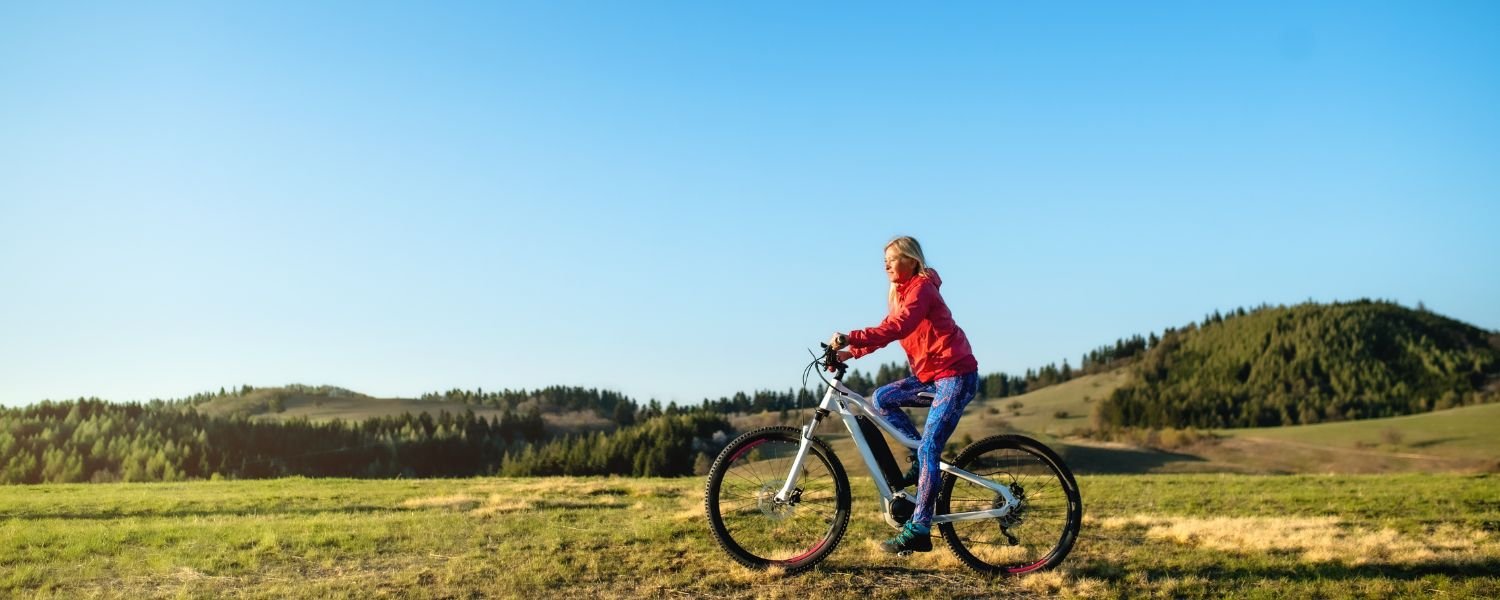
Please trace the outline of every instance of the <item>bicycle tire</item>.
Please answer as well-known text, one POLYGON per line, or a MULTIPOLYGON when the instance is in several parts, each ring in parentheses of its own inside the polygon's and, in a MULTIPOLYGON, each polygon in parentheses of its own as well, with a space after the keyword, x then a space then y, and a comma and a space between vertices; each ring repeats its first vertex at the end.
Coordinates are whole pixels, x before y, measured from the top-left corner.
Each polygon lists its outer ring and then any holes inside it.
MULTIPOLYGON (((1070 553, 1080 531, 1083 507, 1078 487, 1071 471, 1057 454, 1039 441, 1021 435, 997 435, 974 443, 962 450, 953 463, 956 467, 1012 487, 1012 492, 1023 499, 1023 505, 1003 518, 940 524, 939 529, 950 550, 971 569, 990 575, 1016 575, 1053 568, 1070 553)), ((945 472, 936 508, 938 514, 984 510, 1000 506, 1003 501, 997 492, 945 472)))
POLYGON ((788 574, 798 573, 811 568, 828 556, 838 545, 846 529, 850 514, 851 497, 848 477, 837 457, 823 441, 813 437, 797 488, 797 500, 790 504, 775 503, 774 495, 784 482, 802 436, 801 431, 791 427, 767 427, 743 434, 728 444, 711 467, 705 486, 705 509, 713 535, 721 548, 740 564, 757 571, 778 566, 788 574))

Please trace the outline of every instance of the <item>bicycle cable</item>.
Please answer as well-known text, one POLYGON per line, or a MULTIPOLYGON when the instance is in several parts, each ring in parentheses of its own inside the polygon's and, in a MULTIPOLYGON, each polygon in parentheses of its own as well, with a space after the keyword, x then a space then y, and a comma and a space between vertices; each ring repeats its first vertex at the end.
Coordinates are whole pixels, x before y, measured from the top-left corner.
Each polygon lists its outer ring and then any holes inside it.
POLYGON ((815 359, 805 367, 801 386, 806 387, 809 373, 815 372, 824 383, 830 387, 834 386, 822 373, 822 369, 816 369, 816 367, 820 367, 825 364, 817 354, 810 349, 807 350, 815 359))
MULTIPOLYGON (((805 366, 802 378, 802 387, 806 389, 809 375, 817 365, 819 367, 819 361, 815 354, 809 349, 809 353, 814 355, 814 359, 812 362, 805 366)), ((826 382, 820 372, 818 376, 826 382)))

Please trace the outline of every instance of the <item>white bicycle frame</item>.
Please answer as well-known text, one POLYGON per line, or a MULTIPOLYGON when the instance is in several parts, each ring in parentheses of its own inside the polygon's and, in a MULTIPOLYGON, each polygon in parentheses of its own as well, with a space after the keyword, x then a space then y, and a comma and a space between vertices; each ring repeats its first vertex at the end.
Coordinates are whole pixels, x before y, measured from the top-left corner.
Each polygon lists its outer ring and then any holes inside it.
MULTIPOLYGON (((836 413, 840 416, 869 471, 882 500, 882 508, 887 510, 897 494, 888 484, 856 418, 856 413, 849 408, 851 404, 904 446, 913 449, 919 448, 920 441, 911 439, 883 418, 864 397, 848 389, 839 378, 834 378, 826 390, 815 417, 809 424, 803 427, 800 444, 785 482, 775 496, 776 502, 785 502, 795 488, 810 447, 813 431, 824 414, 836 413)), ((940 460, 940 470, 994 491, 1006 500, 1004 506, 988 510, 934 515, 932 524, 1001 518, 1008 514, 1018 505, 1018 501, 1009 488, 940 460)))

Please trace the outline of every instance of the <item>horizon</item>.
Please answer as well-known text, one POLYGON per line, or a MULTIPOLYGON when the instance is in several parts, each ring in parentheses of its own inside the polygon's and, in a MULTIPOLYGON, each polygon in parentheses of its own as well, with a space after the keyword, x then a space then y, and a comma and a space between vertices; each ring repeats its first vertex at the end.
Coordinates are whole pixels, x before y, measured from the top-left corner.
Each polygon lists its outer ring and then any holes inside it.
MULTIPOLYGON (((233 385, 220 385, 218 391, 207 389, 177 397, 163 397, 116 399, 89 396, 70 398, 47 398, 31 402, 11 405, 0 403, 0 407, 7 406, 21 407, 42 402, 66 402, 86 399, 117 403, 147 403, 157 401, 183 401, 195 395, 224 393, 232 396, 247 386, 253 390, 280 389, 298 386, 313 388, 333 388, 383 400, 417 400, 429 394, 441 395, 454 390, 467 391, 471 389, 451 387, 430 390, 408 396, 391 396, 367 393, 361 390, 333 383, 288 382, 270 385, 259 385, 246 382, 233 385)), ((1417 306, 1406 306, 1392 300, 1362 298, 1345 301, 1317 302, 1309 300, 1293 304, 1241 306, 1209 311, 1204 318, 1219 312, 1226 319, 1233 317, 1237 309, 1243 308, 1249 315, 1263 308, 1290 308, 1311 304, 1325 306, 1362 302, 1389 303, 1410 310, 1432 312, 1446 318, 1453 318, 1427 308, 1419 302, 1417 306)), ((580 386, 564 383, 555 383, 546 385, 520 388, 481 386, 472 389, 491 392, 529 391, 534 392, 551 387, 595 389, 601 392, 615 392, 643 406, 659 399, 636 397, 618 390, 593 386, 580 386)), ((698 406, 704 403, 734 397, 737 393, 780 392, 786 389, 796 390, 805 387, 800 385, 789 388, 760 388, 737 390, 688 402, 666 401, 662 405, 698 406)), ((1065 363, 1077 370, 1082 365, 1074 365, 1068 358, 1036 365, 1014 372, 981 370, 980 375, 1003 374, 1010 377, 1023 377, 1032 372, 1048 367, 1062 368, 1065 363)), ((873 378, 880 368, 889 365, 906 366, 904 360, 877 364, 866 364, 864 369, 851 364, 850 375, 857 373, 873 378)), ((1164 330, 1128 335, 1117 340, 1126 340, 1137 335, 1143 338, 1165 334, 1164 330)), ((1168 326, 1169 329, 1181 330, 1202 325, 1200 321, 1188 321, 1179 326, 1168 326)), ((1079 358, 1106 344, 1098 344, 1079 354, 1079 358)), ((1500 334, 1500 329, 1480 329, 1491 334, 1500 334)), ((820 387, 815 383, 807 388, 816 392, 820 387)), ((1462 324, 1473 326, 1465 321, 1454 319, 1462 324)))
MULTIPOLYGON (((878 324, 886 298, 881 249, 895 234, 915 235, 944 280, 943 296, 973 344, 981 373, 1018 373, 1239 307, 1385 299, 1500 332, 1500 119, 1499 4, 1225 5, 1010 7, 968 3, 918 11, 898 6, 450 5, 443 10, 348 3, 211 6, 166 2, 127 6, 0 5, 0 209, 0 406, 92 396, 119 402, 180 398, 231 386, 334 385, 377 397, 414 398, 431 391, 576 386, 689 405, 739 391, 796 389, 808 349, 836 332, 878 324)), ((865 373, 906 358, 895 343, 851 365, 865 373)))

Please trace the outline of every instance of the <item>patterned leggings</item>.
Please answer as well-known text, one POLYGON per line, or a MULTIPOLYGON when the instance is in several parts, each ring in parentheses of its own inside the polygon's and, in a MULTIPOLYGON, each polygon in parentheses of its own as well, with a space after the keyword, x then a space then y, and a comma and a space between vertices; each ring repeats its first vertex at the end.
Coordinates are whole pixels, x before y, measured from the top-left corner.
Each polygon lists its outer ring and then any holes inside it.
POLYGON ((944 446, 954 430, 966 406, 977 394, 979 377, 975 372, 952 377, 938 379, 932 384, 923 384, 915 377, 908 377, 880 387, 873 393, 875 409, 889 422, 912 439, 921 441, 918 452, 920 471, 915 511, 912 518, 914 523, 930 527, 940 473, 939 460, 944 446), (912 421, 901 408, 905 406, 927 406, 931 406, 925 425, 926 436, 919 435, 912 421), (930 400, 916 396, 920 392, 935 392, 935 398, 930 400))

